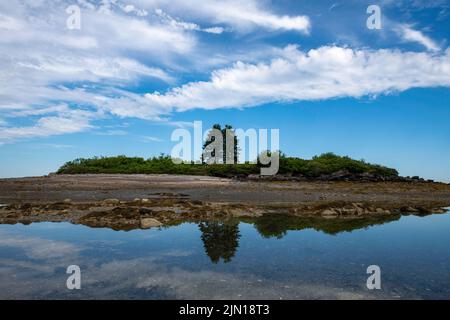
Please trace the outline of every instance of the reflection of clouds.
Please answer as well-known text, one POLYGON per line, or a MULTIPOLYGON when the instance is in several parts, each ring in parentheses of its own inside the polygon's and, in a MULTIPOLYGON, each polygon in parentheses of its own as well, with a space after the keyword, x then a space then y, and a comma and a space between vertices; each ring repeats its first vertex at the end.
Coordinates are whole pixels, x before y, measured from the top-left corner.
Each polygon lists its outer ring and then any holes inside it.
POLYGON ((59 276, 55 273, 56 265, 47 263, 37 262, 34 260, 27 261, 11 259, 0 259, 0 299, 19 299, 41 297, 49 296, 55 289, 64 285, 65 277, 59 276))
MULTIPOLYGON (((250 274, 235 274, 213 271, 188 271, 179 267, 169 268, 155 258, 140 258, 128 260, 108 262, 94 270, 90 270, 89 283, 85 282, 85 288, 90 285, 94 286, 99 283, 108 282, 108 287, 99 289, 93 295, 106 299, 110 295, 114 298, 114 292, 119 292, 125 289, 130 290, 141 289, 140 297, 145 298, 147 293, 160 292, 163 296, 178 299, 357 299, 374 298, 375 296, 366 291, 352 291, 334 287, 328 287, 324 285, 315 285, 304 283, 293 283, 292 281, 262 280, 250 274)), ((378 299, 381 294, 377 293, 378 299)))
POLYGON ((54 271, 54 267, 49 265, 35 263, 31 261, 27 261, 10 259, 0 259, 1 270, 8 270, 12 273, 18 270, 19 269, 31 269, 37 272, 47 273, 51 273, 54 271))
POLYGON ((27 256, 34 259, 47 259, 64 257, 76 255, 82 249, 78 246, 62 241, 49 240, 37 237, 27 237, 12 235, 10 233, 0 232, 0 246, 11 247, 24 250, 27 256))
POLYGON ((355 299, 365 298, 363 294, 341 291, 335 288, 302 284, 296 284, 267 280, 262 281, 250 275, 235 275, 228 273, 224 273, 209 271, 192 272, 176 268, 168 272, 150 275, 138 284, 140 288, 165 287, 179 299, 289 299, 314 298, 312 299, 328 298, 332 299, 341 298, 345 296, 355 299))
POLYGON ((86 240, 86 246, 98 247, 108 247, 117 246, 125 243, 125 241, 121 240, 86 240))
MULTIPOLYGON (((64 270, 71 262, 62 258, 49 265, 48 261, 4 259, 0 259, 0 298, 95 298, 99 299, 114 298, 152 298, 195 299, 361 299, 373 297, 367 291, 361 290, 352 291, 321 285, 315 285, 289 280, 282 281, 258 278, 252 274, 236 274, 207 270, 185 270, 179 264, 172 268, 167 265, 174 265, 170 259, 185 255, 181 250, 171 250, 154 256, 124 260, 100 261, 97 255, 87 256, 78 255, 77 259, 82 267, 82 291, 70 291, 65 288, 66 275, 64 270), (61 270, 57 271, 58 266, 61 270)), ((42 257, 48 254, 44 248, 53 248, 53 245, 46 245, 35 248, 32 245, 44 239, 30 238, 29 241, 15 239, 16 248, 23 249, 33 257, 42 257)), ((72 252, 79 252, 70 245, 62 247, 72 252)), ((10 244, 10 240, 1 239, 0 243, 6 243, 10 244)))
POLYGON ((179 250, 175 249, 164 253, 163 255, 169 257, 187 257, 193 254, 194 253, 189 251, 183 250, 179 250))
MULTIPOLYGON (((312 278, 293 269, 289 277, 275 278, 279 275, 276 270, 266 279, 261 275, 257 276, 244 261, 237 270, 250 270, 237 273, 220 271, 230 269, 223 265, 215 266, 194 263, 198 251, 180 250, 175 243, 166 250, 149 252, 137 258, 114 260, 119 257, 129 256, 130 247, 121 247, 129 238, 129 234, 123 238, 112 240, 88 240, 81 246, 64 241, 49 240, 34 236, 18 235, 0 231, 0 247, 7 247, 8 258, 0 258, 0 299, 29 298, 95 298, 99 299, 116 298, 132 299, 137 298, 146 299, 166 298, 177 299, 346 299, 391 298, 392 291, 384 284, 382 292, 370 292, 365 289, 365 283, 361 283, 359 288, 343 284, 344 288, 340 288, 340 283, 328 278, 312 278), (65 270, 70 263, 80 265, 82 272, 82 291, 69 291, 65 286, 67 277, 65 270), (114 250, 110 256, 109 250, 114 250), (194 257, 182 259, 188 256, 194 257)), ((408 298, 414 298, 413 293, 408 292, 408 298)), ((137 233, 136 237, 141 239, 141 234, 137 233)))
POLYGON ((84 248, 64 241, 46 239, 34 236, 19 235, 15 235, 9 232, 0 231, 0 249, 14 253, 10 256, 0 258, 0 299, 8 299, 41 298, 54 297, 55 293, 64 290, 67 277, 65 272, 68 265, 76 264, 82 261, 79 254, 84 248), (22 251, 25 255, 21 255, 22 251))

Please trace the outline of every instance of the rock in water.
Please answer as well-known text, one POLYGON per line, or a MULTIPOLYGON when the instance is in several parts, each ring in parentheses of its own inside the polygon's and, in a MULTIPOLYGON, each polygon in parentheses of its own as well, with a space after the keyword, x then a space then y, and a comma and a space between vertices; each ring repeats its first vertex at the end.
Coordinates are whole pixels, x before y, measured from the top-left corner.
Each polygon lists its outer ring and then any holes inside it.
POLYGON ((142 219, 141 220, 141 228, 146 229, 154 227, 159 227, 163 225, 161 222, 153 218, 144 218, 142 219))
POLYGON ((322 211, 321 215, 324 217, 331 217, 338 216, 339 214, 337 211, 332 208, 328 209, 327 209, 323 211, 322 211))

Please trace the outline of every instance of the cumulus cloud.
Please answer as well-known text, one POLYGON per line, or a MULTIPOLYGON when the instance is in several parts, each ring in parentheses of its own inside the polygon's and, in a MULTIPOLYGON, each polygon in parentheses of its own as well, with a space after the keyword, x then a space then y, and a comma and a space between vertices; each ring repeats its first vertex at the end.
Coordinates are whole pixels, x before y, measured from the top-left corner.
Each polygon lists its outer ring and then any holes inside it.
POLYGON ((357 97, 403 91, 413 88, 423 87, 450 86, 450 48, 443 55, 437 56, 425 53, 403 52, 396 50, 357 50, 334 46, 325 46, 305 52, 294 46, 288 46, 281 52, 279 57, 267 63, 249 64, 239 62, 229 68, 214 71, 209 81, 194 82, 175 88, 164 94, 150 93, 145 95, 148 107, 182 111, 197 108, 210 109, 253 106, 265 103, 285 101, 315 100, 345 97, 357 97))
POLYGON ((398 30, 402 39, 405 41, 412 42, 416 42, 422 45, 428 50, 432 51, 436 51, 440 50, 440 48, 438 44, 430 38, 425 35, 420 31, 412 29, 410 26, 406 25, 401 25, 398 30))
POLYGON ((85 131, 94 127, 90 124, 90 120, 94 117, 92 113, 87 111, 66 109, 67 110, 54 116, 46 116, 41 118, 34 124, 29 126, 15 127, 0 127, 0 144, 8 143, 16 141, 18 139, 23 139, 37 137, 44 137, 85 131))
POLYGON ((400 92, 413 88, 442 87, 450 87, 450 48, 440 55, 384 49, 376 50, 355 49, 333 46, 325 46, 305 52, 292 45, 279 51, 277 57, 265 63, 253 64, 238 62, 231 67, 217 70, 212 73, 209 81, 192 82, 172 89, 165 93, 154 92, 142 95, 121 90, 100 93, 83 90, 76 92, 70 90, 60 92, 59 99, 76 101, 95 106, 97 112, 78 115, 74 110, 56 117, 44 117, 34 126, 22 128, 1 128, 0 135, 7 140, 16 137, 40 136, 82 131, 90 129, 89 120, 98 115, 108 113, 121 117, 132 117, 164 121, 169 121, 165 117, 171 113, 195 109, 241 108, 255 106, 267 103, 330 99, 344 97, 359 97, 400 92))

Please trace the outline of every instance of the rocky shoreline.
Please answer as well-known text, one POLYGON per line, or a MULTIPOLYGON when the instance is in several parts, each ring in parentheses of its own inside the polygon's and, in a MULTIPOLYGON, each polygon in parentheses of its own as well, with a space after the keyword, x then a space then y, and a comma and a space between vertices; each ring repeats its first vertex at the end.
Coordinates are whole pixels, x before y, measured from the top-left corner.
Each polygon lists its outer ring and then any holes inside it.
POLYGON ((252 174, 253 175, 237 176, 233 178, 242 181, 285 181, 308 182, 316 182, 320 181, 325 182, 340 181, 363 182, 399 182, 416 183, 420 182, 429 183, 435 183, 435 181, 431 179, 425 179, 418 176, 412 176, 414 177, 407 176, 405 177, 396 175, 388 176, 369 172, 359 173, 352 173, 346 170, 341 170, 330 174, 322 175, 315 177, 310 177, 302 175, 295 175, 279 174, 272 176, 264 176, 252 174))
POLYGON ((104 227, 120 230, 127 230, 169 226, 182 221, 202 221, 240 219, 257 219, 269 216, 313 218, 328 220, 359 219, 388 216, 409 215, 422 215, 447 212, 445 208, 450 206, 450 186, 446 184, 421 181, 405 181, 401 182, 389 181, 372 182, 332 181, 323 182, 293 181, 239 181, 228 179, 198 176, 154 175, 65 175, 11 179, 0 179, 0 205, 0 224, 29 223, 48 221, 53 222, 68 222, 95 227, 104 227))
POLYGON ((371 217, 395 215, 426 215, 434 213, 446 213, 446 209, 429 205, 414 205, 400 206, 372 203, 323 202, 302 204, 286 204, 257 205, 222 203, 213 203, 185 200, 182 196, 174 194, 158 199, 135 199, 131 201, 121 201, 117 199, 106 199, 100 202, 73 203, 69 198, 61 202, 56 202, 47 204, 37 203, 14 204, 0 207, 0 224, 28 224, 36 222, 69 222, 94 227, 111 228, 115 230, 123 230, 144 229, 169 225, 182 221, 196 221, 227 220, 239 218, 258 218, 268 215, 285 215, 291 217, 300 217, 334 219, 356 218, 361 219, 371 217))

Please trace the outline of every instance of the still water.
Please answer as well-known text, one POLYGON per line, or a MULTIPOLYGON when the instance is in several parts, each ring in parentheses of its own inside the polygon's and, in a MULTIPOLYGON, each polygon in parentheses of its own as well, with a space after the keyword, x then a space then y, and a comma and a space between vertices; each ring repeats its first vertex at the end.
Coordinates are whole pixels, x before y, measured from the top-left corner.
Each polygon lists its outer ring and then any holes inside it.
POLYGON ((0 225, 0 299, 54 299, 89 299, 276 299, 403 299, 408 298, 431 299, 450 299, 450 214, 424 216, 409 216, 367 220, 317 220, 294 218, 266 217, 255 220, 218 222, 186 223, 159 229, 124 231, 97 229, 66 223, 37 223, 30 225, 0 225), (68 290, 66 286, 68 265, 78 265, 81 269, 81 290, 68 290), (381 290, 368 290, 366 285, 368 265, 378 265, 381 269, 381 290))

